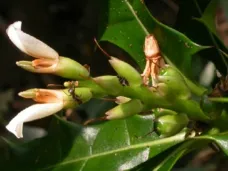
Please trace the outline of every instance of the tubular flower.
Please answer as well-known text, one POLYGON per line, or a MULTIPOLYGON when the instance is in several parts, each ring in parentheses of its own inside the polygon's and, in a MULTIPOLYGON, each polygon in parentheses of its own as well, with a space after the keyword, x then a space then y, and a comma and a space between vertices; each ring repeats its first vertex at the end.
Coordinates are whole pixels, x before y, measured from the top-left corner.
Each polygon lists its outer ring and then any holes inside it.
POLYGON ((16 64, 20 67, 28 71, 38 73, 49 73, 61 76, 66 78, 73 79, 83 79, 88 78, 89 74, 89 71, 83 66, 77 62, 69 58, 59 56, 59 54, 53 49, 41 41, 30 35, 23 32, 21 29, 22 22, 21 21, 17 21, 9 26, 6 31, 8 36, 13 43, 18 48, 23 52, 37 59, 36 59, 32 61, 18 61, 16 64))
POLYGON ((56 90, 36 89, 31 89, 26 91, 19 93, 19 95, 25 98, 30 98, 39 103, 35 104, 25 109, 16 115, 9 123, 6 127, 9 131, 13 133, 17 138, 22 138, 23 136, 23 123, 28 122, 46 117, 56 113, 64 108, 71 108, 77 106, 77 102, 74 101, 71 96, 70 96, 63 91, 68 91, 66 90, 56 90))

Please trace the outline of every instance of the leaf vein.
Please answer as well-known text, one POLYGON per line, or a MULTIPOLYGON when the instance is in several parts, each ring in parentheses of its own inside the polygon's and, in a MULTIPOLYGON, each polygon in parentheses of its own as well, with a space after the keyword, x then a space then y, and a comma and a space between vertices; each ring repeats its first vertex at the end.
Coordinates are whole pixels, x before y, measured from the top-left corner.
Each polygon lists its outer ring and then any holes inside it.
POLYGON ((51 168, 64 165, 70 164, 72 163, 81 161, 86 160, 92 159, 98 157, 99 157, 116 153, 121 152, 127 151, 129 150, 142 148, 146 148, 157 145, 164 144, 172 142, 179 142, 185 140, 185 138, 186 132, 182 132, 174 136, 162 139, 161 139, 154 141, 146 142, 138 144, 136 144, 129 146, 130 145, 117 149, 100 153, 91 155, 92 156, 87 156, 76 159, 68 160, 69 161, 64 161, 61 163, 49 166, 45 168, 41 169, 42 170, 49 170, 51 168))
POLYGON ((150 34, 148 30, 146 29, 141 21, 134 10, 132 6, 129 2, 128 0, 125 0, 125 2, 131 12, 141 27, 146 34, 147 35, 149 35, 150 34))

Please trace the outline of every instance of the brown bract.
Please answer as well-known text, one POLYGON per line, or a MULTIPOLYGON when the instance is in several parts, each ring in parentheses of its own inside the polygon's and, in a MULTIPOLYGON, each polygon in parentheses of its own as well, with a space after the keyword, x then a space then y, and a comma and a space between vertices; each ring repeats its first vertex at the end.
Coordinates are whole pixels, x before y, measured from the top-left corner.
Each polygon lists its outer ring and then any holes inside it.
POLYGON ((145 37, 144 48, 144 52, 146 59, 146 65, 144 70, 142 74, 141 74, 143 77, 143 81, 145 85, 148 85, 149 83, 149 77, 151 76, 152 81, 152 85, 155 86, 156 86, 157 75, 158 75, 160 68, 164 66, 165 64, 164 60, 161 55, 160 52, 160 50, 157 41, 153 35, 151 34, 145 37))

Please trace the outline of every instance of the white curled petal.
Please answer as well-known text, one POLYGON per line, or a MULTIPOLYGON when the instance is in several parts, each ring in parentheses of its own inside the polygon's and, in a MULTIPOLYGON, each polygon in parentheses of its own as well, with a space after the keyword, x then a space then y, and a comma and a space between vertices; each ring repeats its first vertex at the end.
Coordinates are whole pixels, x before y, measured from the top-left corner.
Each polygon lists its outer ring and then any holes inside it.
POLYGON ((49 103, 45 104, 36 104, 29 107, 20 112, 19 114, 12 119, 6 127, 9 131, 13 133, 17 138, 22 138, 23 136, 23 123, 43 118, 56 113, 57 112, 63 109, 63 103, 49 103))
POLYGON ((27 54, 36 58, 42 58, 57 59, 59 56, 57 52, 53 49, 41 41, 32 36, 21 31, 21 21, 17 21, 9 26, 6 31, 8 36, 13 43, 23 52, 27 54))

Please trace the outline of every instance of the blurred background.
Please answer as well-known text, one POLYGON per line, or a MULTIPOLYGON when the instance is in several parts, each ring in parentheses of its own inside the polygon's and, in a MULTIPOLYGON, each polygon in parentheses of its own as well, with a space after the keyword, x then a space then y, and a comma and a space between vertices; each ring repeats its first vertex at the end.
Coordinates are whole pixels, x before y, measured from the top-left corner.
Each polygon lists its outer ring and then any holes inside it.
MULTIPOLYGON (((98 29, 99 9, 99 2, 92 0, 32 0, 1 0, 0 3, 0 92, 0 135, 6 137, 12 136, 6 130, 4 126, 10 119, 23 109, 33 103, 32 101, 23 99, 17 96, 18 92, 31 88, 46 88, 47 84, 62 84, 65 79, 51 75, 45 75, 30 73, 21 69, 16 66, 15 62, 19 60, 30 60, 31 58, 18 50, 9 40, 5 32, 8 25, 18 20, 22 21, 22 30, 27 33, 41 40, 57 51, 60 55, 72 58, 82 64, 89 64, 92 76, 114 73, 109 65, 106 58, 100 51, 96 51, 93 38, 97 36, 98 29)), ((145 3, 153 15, 160 21, 170 26, 175 26, 181 2, 181 0, 145 0, 145 3)), ((215 167, 219 170, 225 169, 228 164, 225 157, 216 158, 215 152, 210 149, 206 149, 190 155, 180 161, 178 165, 180 167, 187 165, 190 167, 199 168, 206 166, 211 170, 216 169, 209 164, 212 159, 220 167, 215 167)), ((27 141, 44 135, 46 130, 37 127, 47 128, 50 118, 28 123, 25 134, 29 135, 22 141, 27 141), (36 128, 36 134, 33 133, 36 128)), ((217 24, 217 31, 227 47, 228 41, 227 35, 228 31, 228 26, 224 10, 218 7, 217 17, 215 21, 217 24)), ((83 107, 75 111, 65 111, 66 119, 77 122, 81 122, 90 117, 88 112, 83 107)), ((137 67, 128 55, 117 47, 106 43, 102 43, 102 47, 114 56, 117 56, 137 67)), ((2 144, 0 139, 0 148, 4 148, 2 144)))

